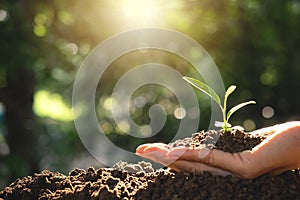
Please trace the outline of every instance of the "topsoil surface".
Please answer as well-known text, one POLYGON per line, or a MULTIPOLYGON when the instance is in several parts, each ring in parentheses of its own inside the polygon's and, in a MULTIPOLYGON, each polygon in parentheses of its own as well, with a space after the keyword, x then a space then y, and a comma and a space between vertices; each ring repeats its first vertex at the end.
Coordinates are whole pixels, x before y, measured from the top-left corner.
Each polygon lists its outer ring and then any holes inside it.
MULTIPOLYGON (((153 170, 151 164, 146 162, 141 162, 137 164, 129 164, 125 162, 119 162, 112 168, 103 168, 95 169, 91 167, 87 170, 79 169, 72 170, 68 175, 64 175, 58 172, 52 172, 47 170, 17 180, 0 192, 0 199, 23 199, 34 200, 38 199, 43 200, 68 199, 72 200, 123 199, 164 199, 168 200, 189 199, 271 199, 273 200, 280 199, 300 199, 300 170, 294 170, 288 171, 276 176, 272 176, 264 175, 254 179, 248 180, 229 175, 224 177, 213 175, 207 172, 197 175, 186 172, 175 172, 169 169, 153 170)), ((251 149, 265 139, 266 135, 251 135, 238 130, 234 130, 226 133, 216 131, 202 132, 192 135, 192 137, 179 140, 169 144, 170 148, 178 146, 187 146, 194 147, 202 145, 230 152, 238 152, 251 149), (220 135, 218 142, 214 145, 211 143, 220 135)))

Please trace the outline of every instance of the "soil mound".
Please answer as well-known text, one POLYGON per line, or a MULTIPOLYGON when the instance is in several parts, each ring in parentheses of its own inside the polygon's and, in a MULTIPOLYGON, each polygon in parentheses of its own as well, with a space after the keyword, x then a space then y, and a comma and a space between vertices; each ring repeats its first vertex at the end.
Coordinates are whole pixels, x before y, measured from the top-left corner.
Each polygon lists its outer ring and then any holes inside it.
MULTIPOLYGON (((197 175, 189 173, 183 172, 178 173, 168 169, 162 169, 154 171, 150 163, 145 162, 141 162, 137 164, 132 164, 120 161, 112 168, 102 168, 98 169, 90 168, 88 170, 78 169, 72 170, 68 175, 64 175, 58 172, 44 171, 17 180, 0 192, 0 199, 26 199, 30 200, 37 199, 43 200, 58 199, 69 200, 126 199, 171 199, 175 200, 182 199, 250 199, 300 199, 300 170, 289 171, 274 177, 264 175, 252 180, 248 180, 242 179, 229 175, 225 177, 211 175, 210 173, 206 172, 197 175)), ((170 148, 183 145, 186 146, 193 146, 204 145, 230 152, 237 152, 253 148, 263 140, 266 136, 251 135, 239 130, 232 130, 234 131, 224 133, 224 132, 211 131, 194 134, 189 138, 182 139, 169 144, 170 148), (219 138, 216 144, 213 142, 218 136, 219 138)))

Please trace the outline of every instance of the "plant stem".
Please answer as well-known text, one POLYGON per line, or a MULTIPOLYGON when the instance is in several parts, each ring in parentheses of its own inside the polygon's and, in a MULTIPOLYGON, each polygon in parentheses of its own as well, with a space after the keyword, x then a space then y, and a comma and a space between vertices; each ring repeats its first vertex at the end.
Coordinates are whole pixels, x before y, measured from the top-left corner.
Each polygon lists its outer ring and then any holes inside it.
POLYGON ((224 131, 227 131, 228 127, 227 126, 227 119, 226 115, 227 105, 227 99, 225 95, 224 102, 222 111, 223 115, 223 123, 224 123, 223 127, 224 131))

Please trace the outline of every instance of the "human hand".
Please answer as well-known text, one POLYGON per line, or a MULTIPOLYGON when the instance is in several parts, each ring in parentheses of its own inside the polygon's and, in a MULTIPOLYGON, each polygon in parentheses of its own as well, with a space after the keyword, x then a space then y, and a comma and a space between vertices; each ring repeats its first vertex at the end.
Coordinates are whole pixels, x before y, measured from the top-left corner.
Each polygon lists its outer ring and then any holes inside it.
POLYGON ((161 143, 143 144, 136 149, 136 154, 154 161, 168 166, 177 171, 190 171, 194 173, 200 173, 204 171, 209 171, 214 174, 224 175, 231 174, 244 178, 254 178, 265 173, 278 174, 288 170, 295 169, 300 167, 300 122, 289 122, 287 123, 278 125, 262 129, 252 132, 254 134, 269 132, 273 134, 269 136, 261 143, 251 150, 235 153, 231 153, 225 152, 215 149, 210 150, 203 148, 178 147, 173 149, 168 149, 166 144, 161 143))

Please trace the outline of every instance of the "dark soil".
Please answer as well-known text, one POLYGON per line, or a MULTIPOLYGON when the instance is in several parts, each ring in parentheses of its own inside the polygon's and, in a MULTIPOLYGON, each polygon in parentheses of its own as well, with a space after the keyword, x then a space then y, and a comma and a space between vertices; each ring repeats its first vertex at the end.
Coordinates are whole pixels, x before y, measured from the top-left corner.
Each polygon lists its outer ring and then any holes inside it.
MULTIPOLYGON (((264 175, 252 180, 241 179, 230 175, 225 177, 211 175, 210 173, 206 172, 196 175, 185 172, 178 173, 168 169, 162 169, 154 171, 150 163, 145 162, 141 162, 137 164, 129 164, 125 162, 119 162, 112 168, 102 168, 98 169, 90 168, 88 170, 76 169, 70 172, 67 176, 57 172, 45 171, 29 176, 17 180, 0 192, 0 199, 39 199, 43 200, 54 199, 72 199, 76 200, 103 199, 169 199, 242 199, 300 199, 300 174, 299 170, 289 171, 274 177, 264 175)), ((190 138, 186 138, 169 144, 170 148, 181 145, 195 147, 195 146, 204 145, 230 152, 237 152, 253 148, 263 140, 266 136, 250 135, 238 130, 235 130, 230 133, 226 133, 213 131, 195 134, 190 138), (220 138, 214 146, 212 142, 218 135, 220 133, 220 138)))

